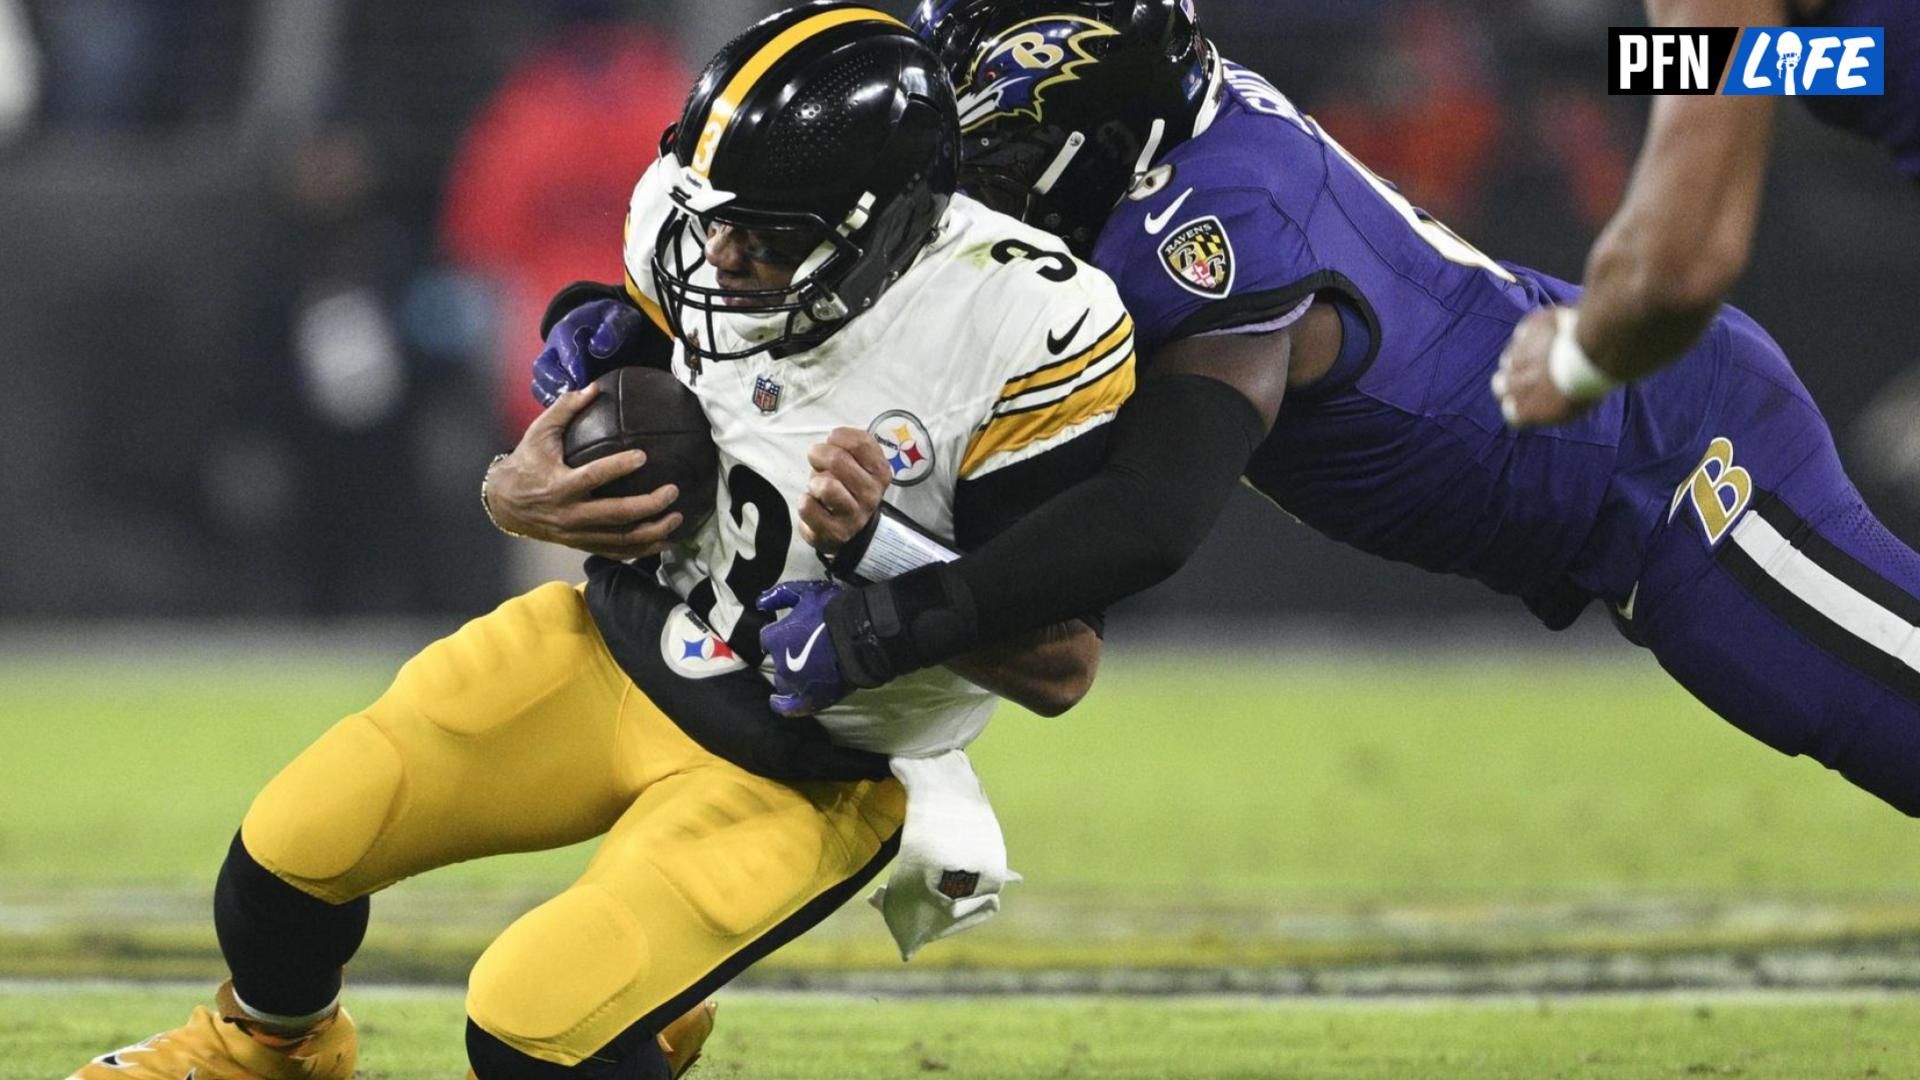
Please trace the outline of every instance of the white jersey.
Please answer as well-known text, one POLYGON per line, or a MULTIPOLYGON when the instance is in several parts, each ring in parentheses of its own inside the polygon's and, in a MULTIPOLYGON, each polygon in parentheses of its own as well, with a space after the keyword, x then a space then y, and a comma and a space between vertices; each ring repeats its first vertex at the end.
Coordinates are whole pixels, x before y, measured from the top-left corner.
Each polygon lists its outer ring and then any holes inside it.
MULTIPOLYGON (((866 428, 889 453, 894 476, 885 500, 937 535, 955 537, 955 495, 960 486, 1047 453, 1107 424, 1134 387, 1133 326, 1109 278, 1067 254, 1060 240, 956 195, 938 237, 874 306, 815 349, 776 360, 764 352, 739 361, 689 365, 685 348, 676 349, 673 371, 701 400, 719 451, 721 480, 715 513, 695 535, 663 556, 662 578, 733 648, 754 657, 764 616, 751 608, 758 594, 779 581, 827 577, 823 563, 798 534, 797 501, 811 475, 806 453, 837 427, 866 428)), ((854 695, 818 717, 842 744, 895 755, 926 756, 965 746, 983 729, 996 704, 995 696, 938 666, 854 695)), ((668 192, 678 165, 668 155, 636 187, 627 227, 628 293, 666 330, 650 266, 657 236, 672 208, 668 192)), ((697 333, 705 317, 690 311, 685 331, 697 333)), ((703 266, 694 281, 712 286, 715 271, 703 266)))

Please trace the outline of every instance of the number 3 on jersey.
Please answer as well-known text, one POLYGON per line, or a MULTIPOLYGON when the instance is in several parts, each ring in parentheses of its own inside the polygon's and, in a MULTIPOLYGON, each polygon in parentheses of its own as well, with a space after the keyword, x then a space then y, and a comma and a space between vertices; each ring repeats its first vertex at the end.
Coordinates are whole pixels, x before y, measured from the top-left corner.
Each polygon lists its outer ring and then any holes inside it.
MULTIPOLYGON (((771 619, 752 606, 761 593, 780 582, 792 536, 792 523, 787 503, 774 485, 745 464, 735 464, 725 476, 732 526, 744 531, 751 527, 751 545, 738 545, 721 580, 740 614, 725 634, 729 647, 753 664, 762 656, 758 633, 771 619), (749 527, 749 511, 753 519, 749 527)), ((687 593, 687 603, 703 622, 718 631, 714 611, 719 602, 718 585, 713 577, 707 577, 687 593)))

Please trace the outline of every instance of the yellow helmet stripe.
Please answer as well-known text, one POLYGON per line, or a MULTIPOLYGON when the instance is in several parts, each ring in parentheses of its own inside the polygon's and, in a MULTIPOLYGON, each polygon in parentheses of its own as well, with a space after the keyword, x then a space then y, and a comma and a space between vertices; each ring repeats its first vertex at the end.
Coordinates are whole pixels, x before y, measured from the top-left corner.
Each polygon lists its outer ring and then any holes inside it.
POLYGON ((857 22, 884 22, 906 29, 906 24, 882 11, 865 8, 849 8, 830 11, 803 20, 776 36, 744 63, 715 99, 689 165, 699 177, 709 177, 715 151, 740 106, 757 83, 775 64, 803 42, 830 29, 857 22))

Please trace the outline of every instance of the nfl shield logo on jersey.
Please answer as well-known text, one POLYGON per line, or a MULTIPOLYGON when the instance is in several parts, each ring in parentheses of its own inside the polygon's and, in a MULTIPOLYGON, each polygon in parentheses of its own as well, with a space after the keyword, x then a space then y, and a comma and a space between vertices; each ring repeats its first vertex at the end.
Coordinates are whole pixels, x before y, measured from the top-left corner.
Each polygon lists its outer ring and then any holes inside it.
POLYGON ((881 445, 893 474, 893 482, 903 486, 911 486, 923 480, 933 472, 935 462, 933 442, 924 425, 912 414, 902 411, 893 411, 884 414, 870 424, 869 431, 881 445))
POLYGON ((777 409, 782 389, 781 383, 766 375, 756 377, 752 394, 753 404, 764 414, 770 414, 777 409))
POLYGON ((1231 243, 1223 226, 1217 217, 1210 216, 1188 223, 1177 230, 1161 245, 1160 252, 1163 266, 1184 289, 1210 298, 1223 298, 1231 292, 1234 273, 1234 259, 1231 243))

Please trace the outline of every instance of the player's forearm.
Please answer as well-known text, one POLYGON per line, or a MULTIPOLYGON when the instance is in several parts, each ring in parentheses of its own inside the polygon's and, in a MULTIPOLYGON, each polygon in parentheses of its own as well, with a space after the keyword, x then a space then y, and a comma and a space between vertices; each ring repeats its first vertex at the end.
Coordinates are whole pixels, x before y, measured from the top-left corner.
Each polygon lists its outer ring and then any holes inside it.
POLYGON ((978 640, 990 641, 1105 609, 1168 578, 1185 564, 1208 534, 1268 426, 1252 405, 1232 388, 1212 378, 1184 375, 1148 378, 1115 423, 1109 458, 1097 475, 1054 498, 953 566, 978 602, 978 640))
POLYGON ((1577 341, 1596 366, 1616 382, 1630 382, 1669 365, 1690 347, 1707 328, 1733 282, 1724 272, 1729 265, 1687 255, 1644 250, 1631 244, 1609 245, 1604 239, 1588 262, 1577 341))
POLYGON ((1038 714, 1049 717, 1060 715, 1079 703, 1092 686, 1097 672, 1101 648, 1100 638, 1085 624, 1077 620, 1050 626, 990 645, 948 662, 947 667, 964 678, 1038 714))
MULTIPOLYGON (((1689 96, 1656 98, 1641 155, 1622 205, 1601 235, 1588 259, 1578 341, 1600 369, 1620 381, 1641 377, 1671 362, 1697 340, 1746 266, 1757 218, 1772 127, 1772 99, 1689 96)), ((1755 20, 1753 6, 1696 3, 1649 6, 1658 25, 1736 24, 1755 20)))
POLYGON ((883 583, 845 593, 827 609, 845 678, 851 685, 869 687, 1034 629, 1079 618, 1160 582, 1177 570, 1205 538, 1266 430, 1266 420, 1246 398, 1217 379, 1183 376, 1150 379, 1116 421, 1110 457, 1098 474, 1056 496, 961 560, 922 568, 883 583))

